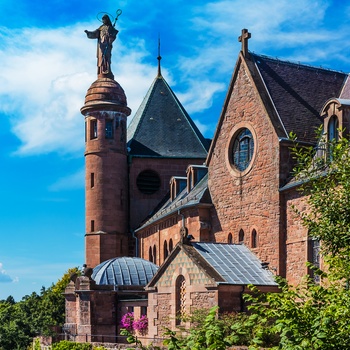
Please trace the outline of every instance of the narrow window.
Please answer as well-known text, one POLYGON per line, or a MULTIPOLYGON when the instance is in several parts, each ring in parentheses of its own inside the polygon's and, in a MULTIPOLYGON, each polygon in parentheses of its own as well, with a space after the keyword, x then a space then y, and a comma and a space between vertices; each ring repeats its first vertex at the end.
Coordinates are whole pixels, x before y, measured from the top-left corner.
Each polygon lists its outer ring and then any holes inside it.
POLYGON ((168 245, 166 239, 164 242, 164 249, 163 247, 164 251, 164 260, 168 257, 168 253, 169 253, 168 249, 168 245))
POLYGON ((105 125, 105 138, 108 139, 113 139, 113 121, 111 120, 106 120, 105 125))
POLYGON ((257 233, 255 229, 253 229, 252 233, 251 244, 252 248, 256 248, 258 246, 257 237, 257 233))
POLYGON ((171 238, 169 241, 169 254, 173 249, 173 241, 171 238))
POLYGON ((239 243, 242 243, 240 244, 244 243, 244 232, 242 228, 239 232, 238 239, 239 243))
POLYGON ((90 139, 96 139, 97 137, 97 121, 96 119, 92 119, 91 121, 90 119, 90 139))
POLYGON ((329 141, 334 141, 332 140, 338 141, 338 132, 339 126, 338 119, 336 116, 332 116, 329 121, 328 128, 328 137, 329 141))
MULTIPOLYGON (((308 261, 315 267, 319 269, 320 267, 320 241, 317 239, 310 238, 308 241, 308 261)), ((312 269, 309 269, 309 274, 312 279, 316 282, 314 283, 319 283, 320 279, 319 275, 316 275, 312 269)))
POLYGON ((153 262, 153 256, 152 249, 153 248, 149 247, 149 261, 152 262, 153 262))
POLYGON ((186 283, 185 279, 183 275, 179 275, 176 281, 176 324, 179 325, 181 324, 184 318, 186 309, 185 310, 186 298, 186 283))
POLYGON ((91 173, 90 182, 91 188, 93 188, 95 184, 95 180, 94 173, 91 173))
POLYGON ((157 251, 156 246, 155 244, 153 247, 153 263, 156 264, 157 262, 157 257, 156 259, 157 255, 157 251))
POLYGON ((228 239, 228 244, 232 244, 233 240, 232 234, 230 233, 229 232, 228 239))
POLYGON ((95 221, 93 220, 91 220, 91 232, 94 232, 95 230, 95 221))

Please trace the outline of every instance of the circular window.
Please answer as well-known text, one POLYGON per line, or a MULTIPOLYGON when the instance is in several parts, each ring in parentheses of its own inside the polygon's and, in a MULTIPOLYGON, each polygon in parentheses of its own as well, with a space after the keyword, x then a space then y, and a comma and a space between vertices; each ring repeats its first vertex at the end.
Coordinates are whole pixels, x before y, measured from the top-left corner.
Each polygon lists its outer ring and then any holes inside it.
POLYGON ((160 188, 161 182, 159 175, 154 171, 150 170, 145 170, 140 173, 137 177, 136 182, 137 186, 140 191, 141 192, 145 194, 152 194, 156 192, 160 188))
POLYGON ((254 139, 252 134, 250 130, 245 128, 239 130, 234 139, 232 148, 231 161, 233 165, 238 171, 242 171, 246 170, 250 163, 253 157, 254 151, 254 139))

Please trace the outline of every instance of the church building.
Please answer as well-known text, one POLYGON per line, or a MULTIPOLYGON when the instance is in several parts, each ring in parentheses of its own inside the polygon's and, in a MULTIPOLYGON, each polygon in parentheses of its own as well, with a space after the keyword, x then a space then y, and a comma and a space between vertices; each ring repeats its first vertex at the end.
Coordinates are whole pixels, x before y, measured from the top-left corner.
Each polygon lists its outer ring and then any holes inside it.
POLYGON ((349 129, 350 87, 346 73, 284 61, 250 52, 248 48, 249 32, 244 28, 238 40, 242 43, 213 139, 209 141, 204 138, 162 75, 159 55, 157 75, 138 110, 127 128, 127 117, 131 114, 124 91, 111 74, 100 73, 88 91, 81 111, 85 118, 86 142, 86 267, 84 276, 74 277, 66 290, 66 317, 65 332, 79 341, 118 341, 121 317, 128 312, 134 312, 135 318, 148 315, 148 331, 144 341, 155 343, 162 335, 163 327, 191 326, 180 317, 199 309, 218 305, 221 312, 245 311, 242 294, 248 292, 248 284, 254 284, 262 291, 277 291, 274 275, 285 276, 290 283, 297 283, 308 272, 305 262, 319 263, 318 242, 309 238, 306 228, 301 225, 292 207, 303 209, 306 205, 292 174, 294 162, 289 150, 292 144, 290 133, 296 134, 299 145, 317 146, 316 129, 323 125, 325 137, 332 139, 339 136, 338 129, 349 129))

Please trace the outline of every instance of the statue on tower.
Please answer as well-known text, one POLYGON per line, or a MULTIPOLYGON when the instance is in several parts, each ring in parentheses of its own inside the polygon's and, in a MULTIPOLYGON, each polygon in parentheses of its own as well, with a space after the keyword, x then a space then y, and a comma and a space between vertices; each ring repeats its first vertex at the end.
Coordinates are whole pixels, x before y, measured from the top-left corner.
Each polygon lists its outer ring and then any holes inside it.
POLYGON ((88 38, 93 39, 98 39, 97 48, 97 57, 98 75, 113 76, 110 65, 111 65, 111 60, 112 44, 116 38, 118 31, 115 27, 116 20, 121 13, 121 9, 117 11, 117 16, 115 20, 113 25, 110 18, 107 14, 103 15, 102 20, 103 24, 99 28, 94 31, 84 30, 88 38))

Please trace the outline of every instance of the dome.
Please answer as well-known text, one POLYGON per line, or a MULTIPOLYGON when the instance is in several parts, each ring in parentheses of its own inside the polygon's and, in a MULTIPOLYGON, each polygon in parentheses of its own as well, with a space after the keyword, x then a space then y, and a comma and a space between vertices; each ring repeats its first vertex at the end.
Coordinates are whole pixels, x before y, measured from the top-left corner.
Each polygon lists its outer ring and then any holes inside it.
POLYGON ((93 83, 91 85, 86 94, 85 99, 85 104, 81 109, 82 115, 91 110, 109 110, 124 112, 127 116, 130 115, 131 111, 127 106, 127 101, 125 93, 123 89, 118 82, 113 79, 109 78, 99 78, 93 83))
POLYGON ((96 283, 98 285, 133 286, 144 286, 149 283, 149 282, 158 269, 158 266, 144 259, 133 257, 120 257, 105 261, 98 265, 93 270, 92 278, 96 283))

